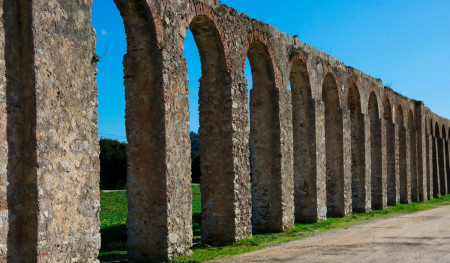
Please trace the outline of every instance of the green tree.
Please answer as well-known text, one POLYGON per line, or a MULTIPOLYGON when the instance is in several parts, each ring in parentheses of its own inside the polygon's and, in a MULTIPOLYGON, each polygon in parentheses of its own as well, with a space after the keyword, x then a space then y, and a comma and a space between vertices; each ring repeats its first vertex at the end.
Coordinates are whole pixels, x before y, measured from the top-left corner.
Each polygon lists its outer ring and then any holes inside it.
POLYGON ((116 140, 108 139, 100 139, 100 187, 102 190, 121 189, 126 189, 127 165, 127 152, 126 150, 127 144, 116 140))
POLYGON ((192 179, 192 183, 200 183, 200 178, 201 174, 200 167, 200 135, 197 133, 191 131, 190 133, 191 147, 191 163, 192 179))

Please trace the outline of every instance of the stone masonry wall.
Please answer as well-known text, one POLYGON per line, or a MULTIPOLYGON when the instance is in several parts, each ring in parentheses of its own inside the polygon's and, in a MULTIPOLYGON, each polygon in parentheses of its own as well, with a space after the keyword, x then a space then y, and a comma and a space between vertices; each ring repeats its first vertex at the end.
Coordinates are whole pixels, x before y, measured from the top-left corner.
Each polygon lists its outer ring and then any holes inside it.
MULTIPOLYGON (((344 216, 354 211, 366 212, 399 203, 425 200, 448 193, 450 170, 449 143, 450 121, 433 113, 423 103, 409 99, 384 86, 381 82, 274 28, 237 12, 215 0, 133 0, 114 0, 124 20, 128 47, 124 60, 128 149, 128 184, 129 216, 127 221, 129 262, 162 261, 190 253, 192 242, 189 133, 189 102, 187 71, 183 42, 189 27, 192 32, 201 56, 200 104, 202 221, 202 243, 220 245, 251 237, 252 233, 283 231, 293 227, 295 222, 313 222, 323 220, 328 216, 344 216), (252 67, 253 87, 249 87, 243 72, 247 56, 252 67)), ((91 21, 92 0, 0 0, 0 248, 0 262, 96 262, 100 243, 99 224, 99 158, 95 42, 91 21)))

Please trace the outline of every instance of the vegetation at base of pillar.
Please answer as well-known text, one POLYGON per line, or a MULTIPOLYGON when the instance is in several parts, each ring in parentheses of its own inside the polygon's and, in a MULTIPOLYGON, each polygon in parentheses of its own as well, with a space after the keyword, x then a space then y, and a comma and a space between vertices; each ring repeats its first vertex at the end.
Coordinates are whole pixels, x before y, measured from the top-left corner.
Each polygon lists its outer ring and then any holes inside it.
MULTIPOLYGON (((101 230, 101 246, 100 257, 111 255, 115 255, 126 254, 127 250, 127 231, 126 222, 128 211, 128 205, 126 191, 106 192, 101 191, 101 210, 100 214, 101 230)), ((201 208, 200 185, 192 185, 192 215, 194 239, 198 240, 200 238, 201 220, 201 208)))
MULTIPOLYGON (((192 186, 193 194, 193 226, 194 240, 193 255, 176 258, 173 262, 195 262, 241 254, 281 244, 287 242, 310 236, 333 229, 349 227, 356 224, 365 223, 374 219, 387 217, 402 214, 426 210, 443 205, 450 205, 450 195, 444 196, 424 202, 416 202, 409 204, 399 204, 395 206, 391 206, 383 210, 375 210, 369 213, 354 213, 348 216, 341 218, 329 218, 323 221, 315 223, 296 223, 294 228, 280 233, 255 234, 252 238, 242 240, 226 246, 215 247, 204 245, 199 242, 201 223, 201 213, 200 188, 197 184, 192 186)), ((125 191, 108 193, 101 192, 101 211, 100 215, 101 225, 102 245, 100 253, 100 258, 104 258, 110 255, 127 254, 126 231, 127 201, 125 191)))

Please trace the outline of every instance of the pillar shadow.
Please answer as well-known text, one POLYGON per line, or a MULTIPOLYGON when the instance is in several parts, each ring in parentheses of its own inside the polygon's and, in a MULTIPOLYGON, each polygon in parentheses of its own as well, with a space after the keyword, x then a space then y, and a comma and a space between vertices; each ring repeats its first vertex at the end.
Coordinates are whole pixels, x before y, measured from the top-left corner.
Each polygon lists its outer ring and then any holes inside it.
POLYGON ((7 192, 8 220, 9 226, 7 244, 7 250, 8 261, 17 262, 37 262, 38 211, 36 139, 36 90, 35 86, 32 23, 32 2, 24 0, 3 0, 3 17, 5 33, 5 44, 4 48, 6 72, 6 100, 8 157, 7 170, 7 177, 8 183, 7 192))

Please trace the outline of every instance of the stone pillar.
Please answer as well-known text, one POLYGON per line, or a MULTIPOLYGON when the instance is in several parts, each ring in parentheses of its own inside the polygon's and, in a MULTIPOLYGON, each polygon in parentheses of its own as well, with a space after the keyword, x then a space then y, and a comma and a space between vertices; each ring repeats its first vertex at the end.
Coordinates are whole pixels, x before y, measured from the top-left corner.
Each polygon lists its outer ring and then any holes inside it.
MULTIPOLYGON (((327 215, 333 217, 342 217, 350 214, 352 210, 351 189, 351 163, 350 130, 350 113, 348 109, 340 109, 338 113, 336 113, 336 122, 340 125, 339 129, 335 131, 334 138, 335 142, 334 147, 326 147, 326 154, 327 155, 326 162, 333 161, 329 164, 327 163, 327 215)), ((332 139, 329 136, 328 139, 332 139)))
POLYGON ((375 118, 371 124, 371 175, 372 195, 371 193, 372 201, 372 209, 384 209, 387 205, 386 179, 386 175, 383 172, 382 144, 383 140, 382 131, 382 118, 375 118))
POLYGON ((416 102, 415 113, 416 111, 416 123, 415 121, 416 128, 417 154, 416 158, 417 162, 418 198, 419 201, 428 201, 427 192, 427 175, 428 171, 427 166, 428 166, 427 161, 427 148, 426 150, 427 144, 426 131, 425 126, 428 125, 424 122, 423 111, 424 106, 423 102, 416 102))
POLYGON ((398 204, 400 199, 399 186, 399 162, 398 153, 399 149, 398 142, 399 144, 397 126, 395 123, 386 123, 386 133, 387 141, 386 139, 387 165, 387 201, 389 206, 394 206, 398 204))
POLYGON ((4 262, 96 262, 100 246, 99 221, 100 200, 99 191, 99 152, 97 128, 97 89, 94 74, 95 70, 95 35, 91 25, 91 3, 56 0, 43 1, 3 0, 0 4, 0 104, 2 109, 0 139, 2 139, 1 155, 0 190, 1 197, 0 256, 4 262))
POLYGON ((409 157, 410 162, 409 166, 410 170, 411 198, 412 202, 418 202, 419 200, 419 182, 417 172, 417 143, 415 127, 416 126, 410 125, 410 128, 408 128, 408 133, 410 137, 409 139, 410 151, 410 159, 409 157))
MULTIPOLYGON (((8 230, 9 227, 7 194, 8 194, 8 173, 7 169, 8 165, 8 157, 9 153, 8 148, 9 144, 7 126, 10 119, 6 113, 8 108, 8 95, 7 90, 11 90, 11 87, 7 83, 5 50, 9 50, 9 57, 18 57, 17 49, 13 52, 13 48, 15 45, 10 41, 5 43, 5 28, 7 32, 7 20, 8 18, 13 21, 17 21, 19 20, 14 18, 17 11, 8 9, 3 0, 0 0, 0 46, 1 44, 0 53, 0 106, 3 113, 0 113, 0 141, 4 142, 0 148, 0 230, 0 258, 4 258, 8 256, 7 252, 8 230)), ((18 26, 13 23, 10 27, 10 35, 9 39, 11 39, 12 30, 12 26, 18 26)), ((13 77, 14 75, 10 70, 9 77, 13 77)), ((12 62, 10 59, 8 63, 12 62)), ((10 1, 12 4, 14 1, 10 1)))
POLYGON ((183 56, 178 53, 178 47, 168 46, 168 49, 160 49, 156 34, 162 25, 155 26, 151 8, 146 4, 134 1, 115 0, 124 22, 127 39, 127 54, 123 57, 126 110, 126 122, 128 146, 128 166, 127 179, 128 215, 127 221, 128 235, 128 256, 130 262, 166 261, 175 256, 187 254, 192 244, 192 219, 190 173, 189 109, 187 95, 187 84, 181 77, 185 73, 183 56), (180 67, 173 67, 175 61, 180 67))
POLYGON ((434 136, 432 136, 432 147, 433 173, 433 184, 432 182, 433 190, 433 197, 438 198, 439 198, 441 194, 440 191, 441 188, 440 183, 441 182, 440 177, 440 168, 438 152, 438 140, 439 139, 434 136))
POLYGON ((363 126, 351 130, 357 134, 351 134, 352 146, 352 167, 351 171, 352 175, 352 210, 356 212, 361 212, 365 213, 371 211, 371 196, 370 155, 370 117, 362 113, 357 113, 359 118, 351 122, 356 122, 360 121, 363 126))
POLYGON ((303 124, 303 128, 294 118, 294 140, 295 144, 294 161, 295 191, 295 217, 297 222, 316 222, 326 219, 327 210, 326 203, 326 179, 325 168, 323 164, 325 161, 325 147, 323 138, 325 137, 324 125, 324 114, 325 110, 323 102, 319 100, 313 100, 309 106, 312 107, 307 111, 309 114, 306 119, 307 123, 303 124), (300 133, 300 130, 304 130, 304 133, 300 133))
POLYGON ((410 149, 409 136, 407 130, 407 128, 402 126, 403 127, 399 127, 399 153, 400 185, 400 202, 403 204, 407 204, 411 203, 411 191, 410 168, 410 149))
POLYGON ((438 155, 439 165, 440 188, 440 190, 441 195, 446 195, 448 194, 447 181, 447 173, 446 169, 447 167, 445 145, 445 139, 441 138, 437 138, 438 155))
POLYGON ((427 171, 427 177, 426 175, 427 181, 427 196, 428 200, 433 199, 433 148, 433 136, 427 133, 426 136, 426 151, 427 171))
MULTIPOLYGON (((229 78, 221 79, 216 76, 208 79, 204 72, 199 87, 200 137, 201 193, 202 213, 201 238, 203 244, 220 245, 234 242, 244 238, 248 238, 252 236, 251 217, 251 199, 248 136, 248 113, 246 89, 239 89, 239 86, 232 85, 229 78)), ((220 72, 221 77, 226 75, 220 72)))
MULTIPOLYGON (((213 23, 204 16, 197 16, 189 25, 198 48, 202 65, 202 76, 200 80, 199 95, 199 125, 200 143, 201 193, 202 213, 201 238, 203 244, 221 245, 231 243, 241 239, 251 237, 252 232, 251 221, 251 207, 249 153, 248 144, 248 105, 247 90, 241 75, 241 68, 228 69, 223 44, 218 36, 217 29, 213 23)), ((189 86, 186 74, 184 86, 189 86)), ((182 61, 177 64, 181 65, 182 61)))
MULTIPOLYGON (((251 125, 250 144, 252 148, 252 176, 253 180, 252 193, 252 218, 253 228, 255 232, 279 232, 294 226, 294 192, 292 152, 286 148, 292 147, 292 142, 287 133, 288 129, 288 120, 293 117, 285 110, 282 102, 284 94, 279 88, 272 87, 273 90, 269 91, 255 88, 250 91, 251 98, 250 102, 251 112, 251 125)), ((254 83, 258 80, 253 78, 254 83)))
MULTIPOLYGON (((450 191, 450 145, 449 140, 447 140, 445 141, 446 157, 447 157, 446 161, 447 167, 446 171, 447 175, 447 190, 450 191)), ((448 135, 449 137, 450 135, 450 134, 448 135)))

